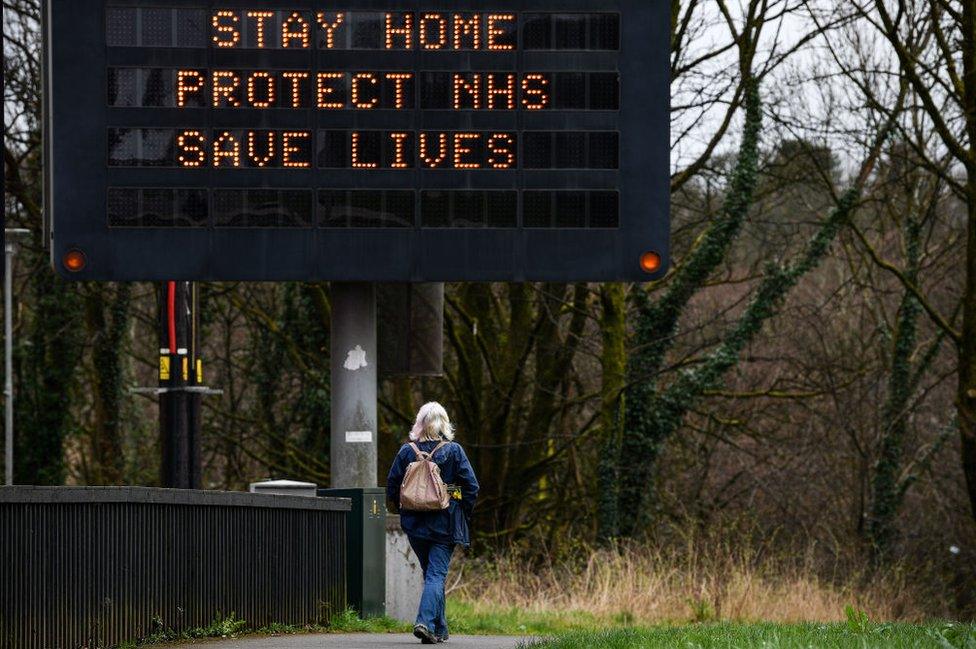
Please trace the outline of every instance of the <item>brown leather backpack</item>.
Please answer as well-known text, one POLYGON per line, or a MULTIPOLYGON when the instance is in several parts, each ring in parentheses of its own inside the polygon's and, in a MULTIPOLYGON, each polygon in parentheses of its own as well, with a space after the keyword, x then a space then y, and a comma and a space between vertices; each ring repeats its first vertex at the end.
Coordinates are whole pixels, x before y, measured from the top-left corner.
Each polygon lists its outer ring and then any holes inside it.
POLYGON ((416 444, 411 442, 410 445, 416 455, 416 461, 410 463, 405 473, 400 490, 400 509, 406 511, 423 512, 444 510, 448 508, 450 503, 450 494, 441 476, 439 467, 433 460, 433 455, 450 442, 441 442, 429 453, 422 452, 416 444))

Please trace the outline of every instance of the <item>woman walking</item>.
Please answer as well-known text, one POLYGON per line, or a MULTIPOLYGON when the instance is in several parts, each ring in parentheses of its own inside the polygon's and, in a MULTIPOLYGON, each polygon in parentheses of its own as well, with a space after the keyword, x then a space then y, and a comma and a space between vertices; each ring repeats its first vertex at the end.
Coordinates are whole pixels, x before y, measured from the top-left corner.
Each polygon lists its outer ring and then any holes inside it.
MULTIPOLYGON (((456 545, 470 546, 469 522, 479 489, 474 471, 462 447, 454 441, 453 428, 447 413, 439 403, 431 402, 421 408, 409 436, 410 441, 402 446, 394 460, 387 479, 387 502, 392 511, 400 514, 401 525, 421 565, 424 577, 424 586, 413 634, 425 645, 448 641, 449 635, 445 610, 445 586, 450 560, 456 545), (444 509, 439 503, 427 511, 409 511, 412 502, 401 503, 401 486, 411 464, 429 460, 437 465, 440 480, 446 485, 449 501, 444 509)), ((436 471, 429 471, 425 478, 436 475, 436 471)))

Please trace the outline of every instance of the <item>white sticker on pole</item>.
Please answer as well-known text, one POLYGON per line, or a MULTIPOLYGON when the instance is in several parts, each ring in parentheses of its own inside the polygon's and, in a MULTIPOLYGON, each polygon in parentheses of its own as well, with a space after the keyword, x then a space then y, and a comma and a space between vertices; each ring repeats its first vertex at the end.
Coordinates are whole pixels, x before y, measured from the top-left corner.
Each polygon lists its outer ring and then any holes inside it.
POLYGON ((372 431, 347 431, 345 434, 345 441, 348 443, 371 443, 373 439, 372 431))
POLYGON ((356 345, 355 348, 348 351, 346 360, 344 362, 343 367, 348 370, 355 371, 364 368, 368 366, 366 352, 360 345, 356 345))

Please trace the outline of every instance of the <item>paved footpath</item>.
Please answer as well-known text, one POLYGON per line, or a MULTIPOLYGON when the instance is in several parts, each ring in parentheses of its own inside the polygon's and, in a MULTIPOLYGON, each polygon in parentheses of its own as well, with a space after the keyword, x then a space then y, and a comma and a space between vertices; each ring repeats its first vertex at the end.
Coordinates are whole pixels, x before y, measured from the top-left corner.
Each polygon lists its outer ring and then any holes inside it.
MULTIPOLYGON (((296 635, 223 640, 185 645, 173 649, 401 649, 407 647, 422 647, 421 643, 411 635, 389 634, 326 634, 324 635, 296 635)), ((516 649, 527 639, 515 637, 483 636, 452 636, 448 643, 437 645, 441 649, 516 649)))

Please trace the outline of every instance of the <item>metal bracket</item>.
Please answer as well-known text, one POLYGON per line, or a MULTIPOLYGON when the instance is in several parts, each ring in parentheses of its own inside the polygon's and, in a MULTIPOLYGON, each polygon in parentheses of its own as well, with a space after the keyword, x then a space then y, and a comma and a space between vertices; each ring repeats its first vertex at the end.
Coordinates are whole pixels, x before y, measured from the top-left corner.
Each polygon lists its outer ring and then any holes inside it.
POLYGON ((215 395, 224 395, 223 389, 215 389, 204 386, 186 386, 184 387, 135 387, 129 388, 129 394, 135 394, 158 395, 163 394, 184 392, 182 393, 199 394, 206 396, 215 395))

